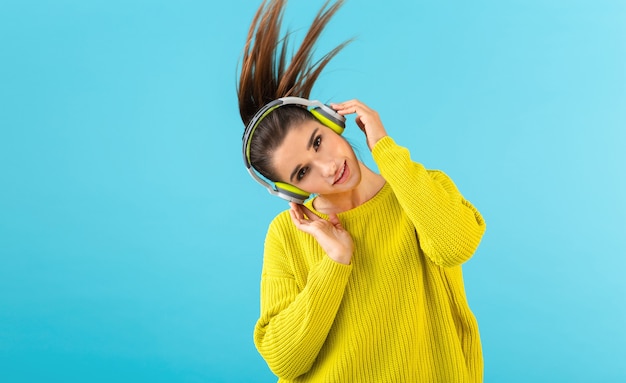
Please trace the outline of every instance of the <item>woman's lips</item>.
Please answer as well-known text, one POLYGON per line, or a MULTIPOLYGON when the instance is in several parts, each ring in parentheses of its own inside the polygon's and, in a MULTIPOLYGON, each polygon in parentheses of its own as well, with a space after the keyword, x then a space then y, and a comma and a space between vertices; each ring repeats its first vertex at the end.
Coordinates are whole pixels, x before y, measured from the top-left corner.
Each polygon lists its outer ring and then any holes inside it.
POLYGON ((344 163, 340 171, 339 172, 338 177, 333 184, 334 185, 343 183, 348 178, 349 174, 349 169, 347 165, 347 162, 344 161, 344 163))

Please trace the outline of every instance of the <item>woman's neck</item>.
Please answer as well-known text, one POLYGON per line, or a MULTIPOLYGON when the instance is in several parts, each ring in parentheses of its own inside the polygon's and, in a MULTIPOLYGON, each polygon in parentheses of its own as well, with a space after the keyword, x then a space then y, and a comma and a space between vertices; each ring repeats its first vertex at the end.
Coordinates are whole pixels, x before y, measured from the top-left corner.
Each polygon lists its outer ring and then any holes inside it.
POLYGON ((385 183, 384 178, 370 169, 361 162, 359 162, 361 174, 361 180, 357 187, 349 191, 342 193, 322 195, 318 195, 313 201, 313 207, 318 211, 325 214, 338 213, 350 210, 366 202, 375 196, 381 190, 385 183))

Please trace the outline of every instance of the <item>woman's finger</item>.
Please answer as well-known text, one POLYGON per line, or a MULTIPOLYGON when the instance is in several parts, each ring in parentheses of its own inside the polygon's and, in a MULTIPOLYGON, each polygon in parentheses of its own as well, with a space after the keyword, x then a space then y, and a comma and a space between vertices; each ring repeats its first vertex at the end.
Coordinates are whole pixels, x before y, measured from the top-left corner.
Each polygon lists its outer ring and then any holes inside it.
POLYGON ((303 205, 299 205, 299 207, 302 213, 311 221, 314 221, 323 220, 315 214, 307 207, 303 205))
POLYGON ((348 114, 356 113, 357 114, 363 114, 371 112, 372 110, 364 104, 358 100, 355 99, 344 102, 330 105, 339 113, 343 115, 348 114))
POLYGON ((302 223, 302 221, 307 220, 313 222, 323 220, 313 213, 310 209, 303 205, 292 203, 290 203, 291 208, 290 211, 294 216, 297 219, 302 223))
POLYGON ((329 215, 329 217, 328 221, 334 226, 338 228, 341 228, 341 224, 338 218, 337 214, 333 213, 329 215))
POLYGON ((296 227, 300 227, 302 224, 302 220, 301 216, 299 216, 297 211, 293 209, 290 209, 290 214, 292 221, 296 227))
POLYGON ((312 220, 309 215, 305 209, 303 205, 298 204, 294 204, 292 207, 291 212, 293 213, 294 217, 297 221, 298 225, 300 225, 300 226, 312 221, 312 220))

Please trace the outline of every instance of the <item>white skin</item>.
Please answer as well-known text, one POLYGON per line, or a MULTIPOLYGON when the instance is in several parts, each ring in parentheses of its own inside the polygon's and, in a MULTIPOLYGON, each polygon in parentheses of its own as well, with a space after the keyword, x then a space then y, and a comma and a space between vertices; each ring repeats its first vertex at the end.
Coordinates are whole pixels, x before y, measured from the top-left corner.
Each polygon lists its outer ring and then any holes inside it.
MULTIPOLYGON (((290 130, 280 146, 275 150, 272 160, 280 179, 308 192, 318 194, 313 204, 317 210, 328 215, 328 220, 320 218, 305 206, 290 202, 290 215, 295 226, 300 230, 313 236, 331 259, 342 264, 350 264, 354 247, 352 237, 342 226, 336 214, 351 209, 365 202, 374 196, 385 183, 383 178, 358 161, 350 144, 330 129, 317 121, 307 121, 300 126, 290 130)), ((355 121, 357 125, 365 134, 368 147, 371 151, 378 141, 387 135, 378 113, 356 99, 329 105, 341 115, 356 114, 355 121)))

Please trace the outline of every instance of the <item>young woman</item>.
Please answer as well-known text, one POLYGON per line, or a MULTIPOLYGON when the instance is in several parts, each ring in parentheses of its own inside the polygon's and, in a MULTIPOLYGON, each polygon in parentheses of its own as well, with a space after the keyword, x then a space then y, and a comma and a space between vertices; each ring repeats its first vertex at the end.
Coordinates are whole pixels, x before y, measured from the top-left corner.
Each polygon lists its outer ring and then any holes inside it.
POLYGON ((308 100, 314 82, 325 65, 345 44, 341 45, 312 66, 311 53, 318 36, 343 2, 326 3, 317 16, 299 48, 292 57, 287 57, 286 40, 279 33, 285 0, 271 0, 262 4, 253 20, 244 52, 238 89, 239 108, 246 128, 243 141, 244 160, 251 174, 271 192, 291 201, 290 208, 274 218, 267 232, 261 281, 261 313, 254 331, 254 340, 258 350, 281 382, 482 382, 483 361, 477 323, 467 303, 460 265, 473 255, 485 230, 485 224, 479 212, 460 194, 452 180, 440 171, 428 170, 410 158, 409 150, 395 143, 388 134, 377 112, 356 99, 322 107, 308 100), (354 115, 381 174, 372 171, 358 160, 350 144, 341 136, 343 116, 354 115))

